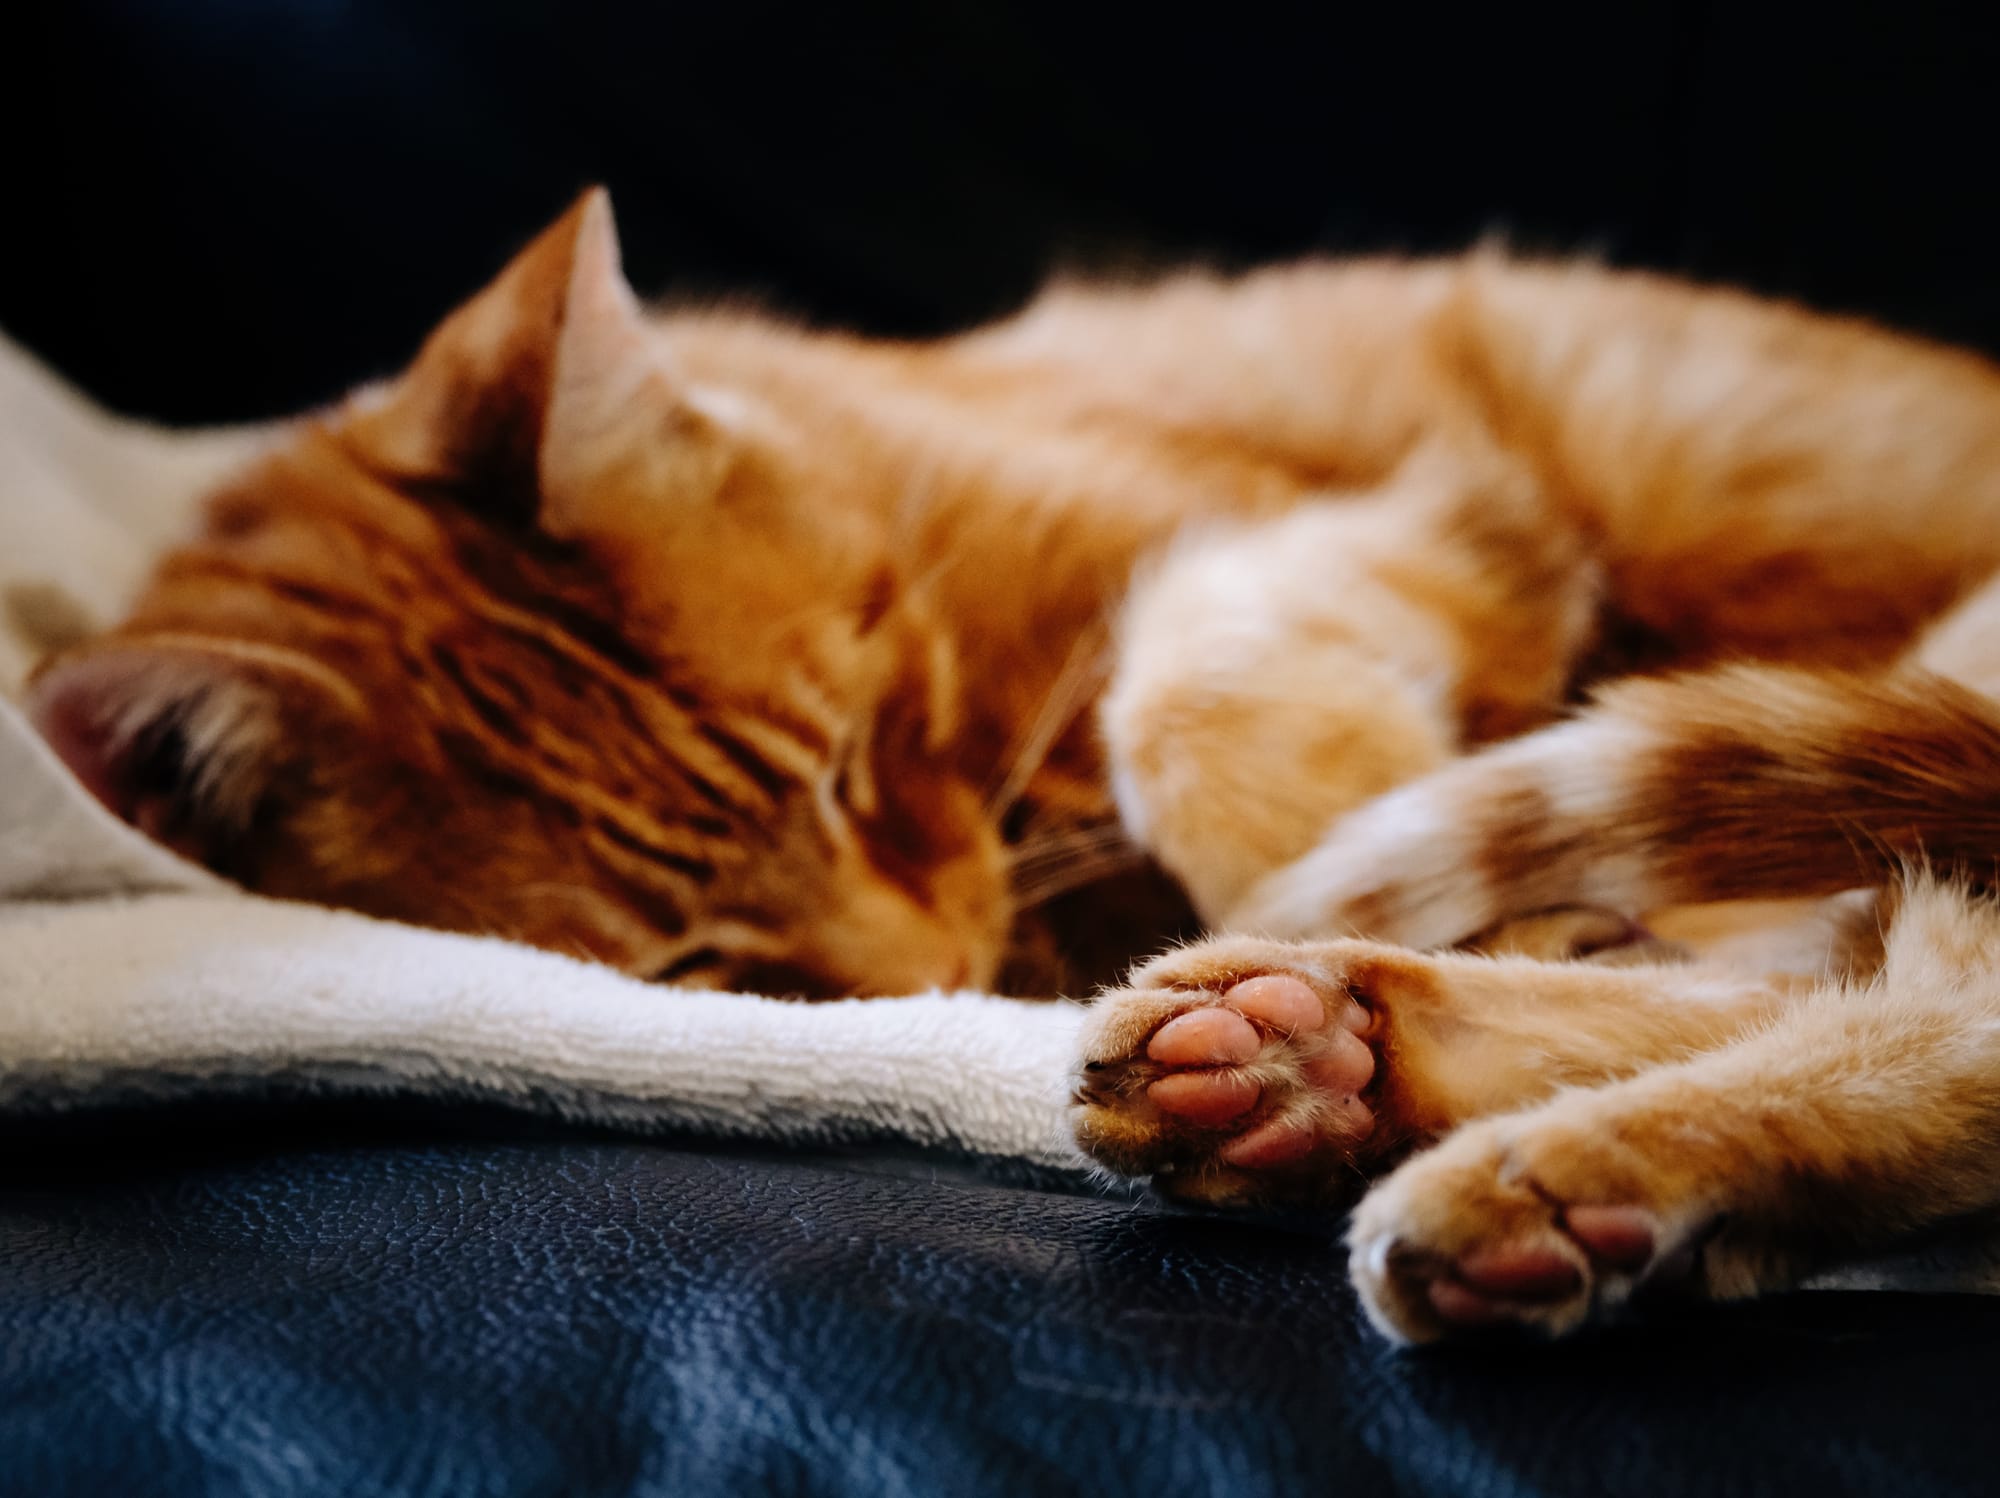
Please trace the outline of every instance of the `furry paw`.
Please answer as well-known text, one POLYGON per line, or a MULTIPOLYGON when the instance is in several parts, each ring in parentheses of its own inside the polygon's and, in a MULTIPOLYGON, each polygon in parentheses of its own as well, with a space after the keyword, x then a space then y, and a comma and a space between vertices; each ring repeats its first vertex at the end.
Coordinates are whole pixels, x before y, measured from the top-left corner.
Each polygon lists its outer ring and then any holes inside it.
POLYGON ((1705 1214, 1671 1206, 1615 1143, 1504 1118, 1469 1127, 1383 1181, 1358 1207, 1349 1233, 1350 1273, 1372 1322, 1399 1343, 1422 1343, 1500 1327, 1559 1337, 1618 1309, 1643 1285, 1686 1282, 1695 1267, 1705 1214))
POLYGON ((1157 1188, 1177 1198, 1219 1205, 1326 1203, 1351 1193, 1360 1171, 1380 1162, 1393 1144, 1404 1142, 1381 1050, 1390 1020, 1367 979, 1374 947, 1358 942, 1284 944, 1247 940, 1211 941, 1149 963, 1100 1000, 1086 1032, 1072 1100, 1072 1123, 1084 1152, 1120 1174, 1152 1177, 1157 1188))

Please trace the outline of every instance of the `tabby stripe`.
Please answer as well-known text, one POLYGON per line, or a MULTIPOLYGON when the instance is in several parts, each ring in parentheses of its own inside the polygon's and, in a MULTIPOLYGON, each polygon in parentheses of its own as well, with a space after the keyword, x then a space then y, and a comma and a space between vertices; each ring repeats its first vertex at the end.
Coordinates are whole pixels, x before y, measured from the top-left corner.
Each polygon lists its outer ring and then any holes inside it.
POLYGON ((728 795, 711 780, 684 764, 676 763, 674 768, 679 778, 704 799, 733 818, 746 819, 749 811, 728 795))
POLYGON ((610 819, 601 816, 592 820, 594 829, 624 850, 670 870, 701 886, 713 882, 717 872, 715 865, 707 860, 663 849, 610 819))
POLYGON ((791 740, 791 746, 810 762, 823 762, 831 751, 833 740, 832 735, 820 725, 792 714, 775 711, 767 706, 762 711, 763 726, 772 734, 791 740))
POLYGON ((701 851, 719 840, 731 839, 735 830, 731 822, 697 813, 686 817, 662 816, 643 810, 647 801, 641 792, 630 787, 606 789, 586 781, 571 785, 571 799, 558 803, 571 827, 615 823, 629 837, 643 837, 670 855, 704 861, 701 851), (681 840, 653 835, 669 833, 681 829, 691 829, 695 835, 681 840), (631 825, 635 811, 643 815, 647 832, 633 832, 631 825))
MULTIPOLYGON (((599 677, 595 683, 638 743, 661 745, 663 740, 685 730, 686 723, 665 724, 649 719, 623 685, 599 677)), ((672 772, 699 796, 735 822, 751 819, 750 808, 713 778, 686 762, 685 756, 666 747, 663 756, 672 772)), ((677 705, 684 694, 669 691, 664 694, 677 705)))
POLYGON ((774 802, 798 783, 743 739, 710 722, 698 722, 695 726, 696 733, 725 756, 774 802))
POLYGON ((466 776, 507 797, 535 804, 545 803, 546 797, 543 788, 532 778, 506 766, 495 762, 487 745, 462 727, 451 726, 438 730, 437 741, 440 747, 466 776))
MULTIPOLYGON (((686 725, 677 723, 670 726, 644 713, 627 686, 599 672, 590 671, 578 654, 535 631, 505 626, 514 642, 535 652, 551 663, 556 680, 569 684, 580 677, 589 684, 591 698, 615 712, 634 741, 655 746, 686 725)), ((735 822, 749 818, 751 809, 712 778, 684 762, 682 757, 669 750, 662 755, 670 771, 701 798, 735 822)), ((650 683, 677 706, 694 700, 689 694, 664 683, 650 683)))
POLYGON ((264 592, 343 621, 373 620, 378 616, 367 605, 306 580, 285 577, 231 559, 204 553, 198 556, 173 558, 162 566, 161 576, 164 580, 198 583, 225 580, 264 592))
POLYGON ((267 590, 292 602, 339 620, 350 622, 360 620, 371 621, 376 618, 375 612, 366 605, 307 582, 265 575, 260 580, 267 590))
POLYGON ((522 720, 524 705, 518 701, 510 703, 501 701, 472 677, 456 654, 446 647, 434 647, 430 653, 431 662, 443 676, 455 686, 480 722, 504 741, 517 748, 527 747, 530 737, 522 720))

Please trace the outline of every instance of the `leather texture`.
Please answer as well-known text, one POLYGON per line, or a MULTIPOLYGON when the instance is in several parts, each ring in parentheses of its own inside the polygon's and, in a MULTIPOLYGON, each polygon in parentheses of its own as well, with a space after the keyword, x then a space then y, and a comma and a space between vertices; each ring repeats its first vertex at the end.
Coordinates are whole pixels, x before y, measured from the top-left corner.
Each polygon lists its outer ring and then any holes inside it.
POLYGON ((251 1116, 192 1140, 125 1125, 39 1150, 8 1138, 0 1189, 0 1486, 5 1494, 728 1494, 1335 1493, 1339 1494, 1989 1493, 2000 1440, 1989 1410, 2000 1301, 1854 1293, 1685 1312, 1565 1347, 1396 1354, 1360 1325, 1336 1246, 1311 1233, 1178 1215, 1126 1198, 1049 1194, 926 1164, 729 1154, 607 1140, 342 1126, 334 1145, 251 1116))

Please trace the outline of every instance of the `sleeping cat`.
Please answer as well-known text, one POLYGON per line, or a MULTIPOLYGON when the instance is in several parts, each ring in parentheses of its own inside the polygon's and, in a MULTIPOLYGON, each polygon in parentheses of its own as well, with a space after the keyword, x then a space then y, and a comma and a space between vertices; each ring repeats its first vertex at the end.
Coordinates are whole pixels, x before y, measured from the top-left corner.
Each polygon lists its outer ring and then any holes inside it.
POLYGON ((819 997, 1053 983, 1051 957, 1156 951, 1182 917, 1126 877, 1143 849, 1222 936, 1154 960, 1096 1002, 1075 1087, 1077 1138, 1098 1160, 1191 1200, 1319 1203, 1394 1165, 1353 1218, 1353 1275, 1378 1326, 1415 1341, 1503 1323, 1566 1332, 1650 1285, 1743 1296, 2000 1196, 2000 911, 1962 884, 1900 873, 1914 859, 1977 877, 2000 842, 2000 459, 2000 374, 1975 358, 1721 291, 1497 257, 1317 265, 1119 290, 1057 289, 1010 322, 935 344, 874 343, 719 310, 644 317, 622 279, 607 200, 593 192, 435 332, 406 374, 313 417, 213 496, 201 535, 168 557, 124 624, 43 669, 30 705, 48 739, 104 802, 160 839, 261 891, 544 945, 667 982, 819 997), (1506 944, 1524 916, 1820 895, 1813 975, 1657 961, 1615 966, 1416 949, 1506 944), (1635 671, 1579 713, 1578 690, 1635 671))

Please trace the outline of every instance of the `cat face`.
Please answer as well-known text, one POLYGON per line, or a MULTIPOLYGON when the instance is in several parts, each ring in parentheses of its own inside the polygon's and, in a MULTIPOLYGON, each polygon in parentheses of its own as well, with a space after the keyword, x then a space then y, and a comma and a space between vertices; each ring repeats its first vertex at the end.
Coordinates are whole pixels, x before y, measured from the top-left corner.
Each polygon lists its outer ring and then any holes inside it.
POLYGON ((607 202, 591 194, 435 333, 403 378, 310 422, 210 503, 204 536, 167 559, 131 618, 110 636, 56 660, 35 682, 29 706, 49 740, 105 804, 154 835, 259 890, 465 931, 497 933, 677 982, 809 995, 889 993, 991 980, 1011 916, 1001 838, 956 749, 962 706, 954 656, 898 556, 888 458, 851 424, 689 379, 623 284, 607 202))

